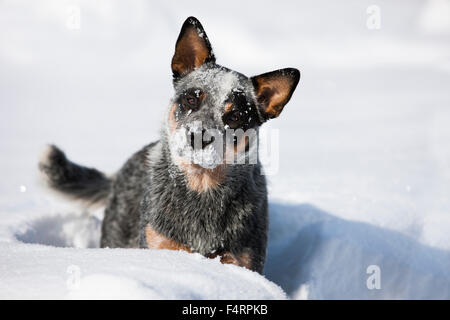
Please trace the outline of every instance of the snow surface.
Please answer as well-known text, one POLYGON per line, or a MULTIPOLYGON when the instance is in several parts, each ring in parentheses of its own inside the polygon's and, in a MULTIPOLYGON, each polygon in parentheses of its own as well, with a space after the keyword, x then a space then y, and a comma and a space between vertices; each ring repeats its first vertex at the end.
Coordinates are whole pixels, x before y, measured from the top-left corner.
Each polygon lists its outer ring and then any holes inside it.
POLYGON ((368 30, 366 9, 373 1, 314 1, 314 5, 294 1, 261 5, 260 1, 233 1, 221 4, 166 1, 158 4, 142 0, 125 3, 118 1, 1 1, 0 7, 0 298, 164 298, 172 299, 281 298, 308 299, 339 298, 383 299, 450 298, 450 56, 449 1, 376 1, 381 11, 381 30, 368 30), (280 117, 265 124, 265 131, 277 129, 281 143, 273 148, 281 154, 269 179, 271 226, 265 278, 247 270, 181 252, 128 249, 97 249, 102 209, 88 213, 73 204, 55 197, 40 186, 37 170, 37 156, 47 142, 61 146, 74 161, 112 173, 134 152, 157 137, 171 94, 170 60, 181 24, 191 14, 203 23, 219 63, 250 76, 291 65, 302 71, 299 87, 280 117), (381 289, 368 290, 367 283, 369 266, 379 266, 381 289), (82 19, 73 16, 79 10, 82 19))

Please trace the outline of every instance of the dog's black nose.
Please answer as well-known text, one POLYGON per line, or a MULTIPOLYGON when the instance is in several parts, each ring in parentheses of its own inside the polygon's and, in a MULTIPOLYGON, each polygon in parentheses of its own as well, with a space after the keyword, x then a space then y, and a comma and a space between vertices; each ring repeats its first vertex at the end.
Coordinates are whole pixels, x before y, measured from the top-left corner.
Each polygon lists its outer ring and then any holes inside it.
POLYGON ((201 146, 203 150, 205 147, 213 142, 214 142, 215 138, 216 137, 212 136, 208 138, 205 139, 205 135, 206 131, 204 128, 201 133, 199 132, 195 132, 197 133, 191 132, 190 135, 190 142, 193 149, 197 149, 195 147, 195 140, 196 138, 200 140, 198 141, 201 141, 201 146))

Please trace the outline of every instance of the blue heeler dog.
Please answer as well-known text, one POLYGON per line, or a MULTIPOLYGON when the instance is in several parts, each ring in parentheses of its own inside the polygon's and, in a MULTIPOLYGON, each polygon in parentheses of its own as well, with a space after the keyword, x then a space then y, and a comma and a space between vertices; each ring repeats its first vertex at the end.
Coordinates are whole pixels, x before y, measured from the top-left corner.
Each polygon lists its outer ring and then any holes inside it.
POLYGON ((209 258, 220 257, 221 262, 235 264, 262 273, 266 254, 268 223, 268 208, 266 182, 259 160, 249 161, 259 148, 251 138, 258 135, 258 128, 266 121, 279 115, 291 97, 299 81, 300 75, 298 69, 288 68, 250 77, 217 64, 208 38, 200 22, 195 17, 189 17, 184 23, 176 43, 174 56, 171 63, 175 93, 169 106, 159 141, 151 143, 133 155, 114 177, 108 177, 95 169, 83 167, 68 160, 63 152, 55 146, 50 146, 41 159, 39 167, 44 174, 50 187, 74 199, 106 205, 101 236, 101 247, 144 248, 182 250, 199 253, 209 258), (245 133, 239 136, 237 131, 245 133))

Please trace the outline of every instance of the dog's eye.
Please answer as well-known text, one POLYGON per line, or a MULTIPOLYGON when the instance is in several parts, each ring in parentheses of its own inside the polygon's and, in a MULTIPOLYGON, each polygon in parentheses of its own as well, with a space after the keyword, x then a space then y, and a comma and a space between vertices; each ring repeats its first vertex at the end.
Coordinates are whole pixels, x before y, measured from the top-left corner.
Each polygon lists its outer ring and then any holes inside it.
POLYGON ((188 97, 187 100, 188 103, 192 105, 195 105, 197 101, 196 98, 192 97, 188 97))
POLYGON ((184 97, 183 101, 183 105, 189 109, 195 109, 197 107, 198 103, 198 99, 196 97, 191 95, 188 95, 184 97))
POLYGON ((201 93, 198 89, 195 93, 185 93, 183 97, 182 98, 182 104, 185 109, 192 110, 194 111, 198 109, 201 102, 201 93))
POLYGON ((231 114, 230 119, 229 117, 230 121, 234 122, 238 122, 240 120, 240 116, 239 112, 233 112, 235 113, 231 114))
POLYGON ((242 113, 239 111, 236 111, 229 113, 224 116, 224 123, 228 125, 231 129, 236 129, 240 127, 242 123, 243 117, 242 113))

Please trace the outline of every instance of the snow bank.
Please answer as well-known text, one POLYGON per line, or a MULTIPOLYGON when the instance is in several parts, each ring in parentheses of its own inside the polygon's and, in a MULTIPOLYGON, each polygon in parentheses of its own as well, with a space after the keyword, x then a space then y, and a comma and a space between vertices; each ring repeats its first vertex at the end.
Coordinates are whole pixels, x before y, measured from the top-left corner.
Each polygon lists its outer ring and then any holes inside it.
POLYGON ((52 215, 31 219, 25 224, 12 225, 8 232, 16 232, 8 236, 11 240, 0 243, 1 260, 3 268, 0 274, 0 298, 67 299, 285 299, 286 295, 278 286, 256 273, 233 265, 222 265, 218 259, 207 259, 198 254, 189 254, 181 251, 130 249, 97 249, 100 234, 98 219, 87 214, 68 214, 52 215), (75 245, 79 248, 69 248, 75 245))
POLYGON ((309 204, 285 204, 272 202, 270 206, 271 225, 268 255, 265 273, 266 279, 258 274, 232 265, 221 265, 218 259, 207 259, 197 254, 164 250, 118 249, 98 249, 100 219, 86 212, 46 215, 32 219, 19 212, 7 229, 4 225, 0 234, 9 239, 0 244, 2 263, 5 267, 0 276, 0 298, 131 299, 285 299, 287 294, 292 299, 445 299, 449 297, 450 279, 448 272, 450 265, 450 252, 426 246, 403 234, 359 222, 349 221, 335 217, 309 204), (367 285, 368 268, 375 265, 381 269, 381 290, 370 290, 367 285))
POLYGON ((272 203, 271 208, 272 228, 270 234, 271 239, 265 273, 268 278, 278 284, 293 298, 303 298, 307 289, 308 299, 448 299, 450 295, 450 252, 424 245, 398 232, 391 231, 360 222, 349 221, 335 217, 309 204, 294 205, 272 203), (371 274, 369 266, 377 266, 380 271, 380 289, 369 289, 367 282, 371 274))

